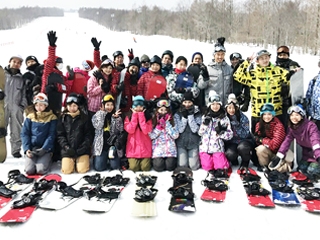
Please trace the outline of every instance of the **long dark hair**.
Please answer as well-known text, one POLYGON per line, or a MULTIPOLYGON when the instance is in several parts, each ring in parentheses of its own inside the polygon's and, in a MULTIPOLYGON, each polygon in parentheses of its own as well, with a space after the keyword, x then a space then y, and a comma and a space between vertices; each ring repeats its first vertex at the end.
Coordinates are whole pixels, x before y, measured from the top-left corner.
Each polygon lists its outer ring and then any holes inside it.
POLYGON ((235 109, 235 114, 233 115, 235 115, 238 122, 240 122, 240 120, 241 114, 238 106, 232 102, 233 103, 231 103, 227 106, 226 105, 225 111, 226 109, 226 113, 229 119, 231 118, 231 115, 227 112, 227 108, 230 104, 233 104, 235 109))
MULTIPOLYGON (((157 124, 158 122, 158 115, 159 117, 158 109, 162 107, 157 107, 155 110, 155 111, 153 115, 152 122, 153 127, 154 129, 157 124)), ((174 122, 172 112, 170 108, 171 107, 166 107, 167 111, 168 112, 166 113, 171 115, 171 119, 169 121, 172 126, 174 126, 174 122)))
POLYGON ((207 116, 209 115, 210 116, 214 118, 218 118, 221 119, 225 117, 226 116, 226 112, 224 108, 221 105, 219 110, 218 112, 214 112, 211 108, 211 106, 210 106, 208 107, 207 108, 204 115, 207 116))

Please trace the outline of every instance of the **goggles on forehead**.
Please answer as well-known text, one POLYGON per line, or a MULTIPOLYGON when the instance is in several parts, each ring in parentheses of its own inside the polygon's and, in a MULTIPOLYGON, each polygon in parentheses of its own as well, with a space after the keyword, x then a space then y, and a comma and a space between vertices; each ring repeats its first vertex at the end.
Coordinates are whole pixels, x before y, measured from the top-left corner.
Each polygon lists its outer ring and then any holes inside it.
POLYGON ((305 114, 304 110, 300 107, 296 105, 292 106, 287 110, 287 112, 289 115, 293 113, 291 112, 295 112, 298 113, 302 116, 303 116, 304 118, 305 114))
POLYGON ((38 95, 34 96, 33 100, 34 102, 39 101, 44 101, 47 99, 42 95, 38 95))
POLYGON ((114 99, 112 95, 105 95, 102 100, 102 102, 113 101, 114 101, 114 99))
POLYGON ((82 64, 85 70, 89 71, 92 70, 89 64, 85 61, 83 61, 82 64))
POLYGON ((104 60, 101 64, 101 66, 104 65, 111 65, 114 69, 114 64, 112 60, 108 59, 104 60))
POLYGON ((216 47, 215 45, 214 51, 217 52, 221 52, 219 51, 225 52, 226 51, 224 47, 221 45, 217 45, 216 47))
POLYGON ((135 107, 139 106, 144 107, 144 101, 142 100, 137 100, 133 102, 133 107, 135 107))
POLYGON ((261 111, 274 111, 274 108, 272 104, 264 104, 261 109, 261 111))
POLYGON ((215 96, 210 98, 210 102, 221 102, 221 100, 220 96, 215 96))
POLYGON ((231 55, 231 59, 238 58, 236 59, 241 58, 241 55, 238 53, 234 53, 231 55))
POLYGON ((165 107, 170 107, 170 102, 168 100, 162 99, 164 100, 159 100, 157 103, 157 107, 159 107, 159 108, 164 106, 165 107))
POLYGON ((79 101, 77 97, 73 96, 68 96, 66 100, 67 105, 68 104, 73 103, 78 103, 78 101, 79 101))
POLYGON ((279 49, 277 51, 277 53, 289 53, 289 48, 285 46, 283 46, 279 47, 279 49))

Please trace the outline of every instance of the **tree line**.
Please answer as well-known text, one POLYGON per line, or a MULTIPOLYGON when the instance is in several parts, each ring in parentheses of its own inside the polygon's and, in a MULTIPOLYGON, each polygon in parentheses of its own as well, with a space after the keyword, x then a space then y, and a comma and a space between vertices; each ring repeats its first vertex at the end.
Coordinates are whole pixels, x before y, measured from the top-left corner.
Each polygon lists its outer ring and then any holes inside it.
POLYGON ((119 31, 130 31, 134 34, 149 35, 167 35, 178 38, 187 39, 193 39, 205 42, 214 42, 218 37, 225 36, 228 43, 251 43, 265 47, 269 44, 278 46, 283 45, 290 46, 292 51, 296 46, 301 53, 319 54, 320 40, 320 0, 245 0, 240 2, 232 0, 193 0, 192 4, 188 5, 181 1, 174 10, 166 10, 156 6, 150 7, 144 5, 136 9, 128 10, 122 10, 102 8, 79 8, 79 15, 80 17, 92 20, 112 30, 119 31))
POLYGON ((28 23, 37 18, 47 16, 64 16, 64 12, 62 9, 56 8, 50 8, 30 7, 20 7, 22 8, 12 9, 8 8, 0 9, 0 30, 14 29, 15 28, 20 27, 24 24, 28 23))

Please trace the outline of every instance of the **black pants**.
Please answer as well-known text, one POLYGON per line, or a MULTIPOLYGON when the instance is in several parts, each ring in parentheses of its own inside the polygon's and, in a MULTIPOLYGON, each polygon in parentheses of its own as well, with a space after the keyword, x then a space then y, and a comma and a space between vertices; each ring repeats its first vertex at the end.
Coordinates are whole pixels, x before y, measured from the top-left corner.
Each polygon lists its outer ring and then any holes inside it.
POLYGON ((153 158, 152 161, 153 169, 158 172, 165 171, 165 170, 172 171, 176 168, 177 164, 177 159, 174 157, 169 157, 165 158, 153 158))
POLYGON ((226 143, 225 148, 225 153, 227 158, 231 163, 233 165, 238 165, 238 161, 237 159, 239 155, 242 159, 241 166, 246 167, 248 167, 250 160, 252 157, 253 147, 253 143, 250 141, 252 140, 244 140, 238 144, 236 143, 226 143))

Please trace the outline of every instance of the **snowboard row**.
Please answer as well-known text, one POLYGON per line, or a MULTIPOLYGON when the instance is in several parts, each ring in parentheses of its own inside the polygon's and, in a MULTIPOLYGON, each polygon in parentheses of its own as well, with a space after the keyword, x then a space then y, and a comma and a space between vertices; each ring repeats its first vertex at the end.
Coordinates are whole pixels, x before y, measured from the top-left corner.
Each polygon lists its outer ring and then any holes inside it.
MULTIPOLYGON (((8 179, 6 183, 0 182, 0 208, 4 212, 0 218, 0 222, 24 222, 28 220, 37 207, 52 210, 60 210, 81 199, 82 210, 90 212, 107 212, 111 209, 130 180, 121 174, 103 177, 99 174, 82 176, 76 183, 68 185, 61 180, 61 176, 57 174, 49 174, 42 176, 26 176, 18 170, 13 170, 8 173, 8 179)), ((264 188, 260 182, 261 178, 254 170, 250 169, 239 169, 237 173, 242 181, 250 206, 274 208, 275 204, 293 206, 303 205, 306 210, 312 212, 320 212, 320 189, 314 187, 313 183, 304 175, 299 172, 289 174, 283 174, 276 171, 264 171, 272 190, 271 192, 264 188), (294 191, 292 186, 296 187, 294 191)), ((175 212, 196 212, 194 200, 195 196, 192 189, 193 173, 189 168, 179 167, 172 173, 173 185, 167 190, 171 195, 169 210, 175 212)), ((146 173, 139 173, 136 177, 136 187, 132 209, 132 216, 141 217, 152 217, 157 215, 155 199, 158 191, 156 187, 157 177, 146 173)), ((221 202, 225 200, 228 189, 228 182, 232 172, 231 168, 227 170, 215 170, 209 171, 205 179, 201 182, 206 188, 200 198, 205 201, 221 202)))

